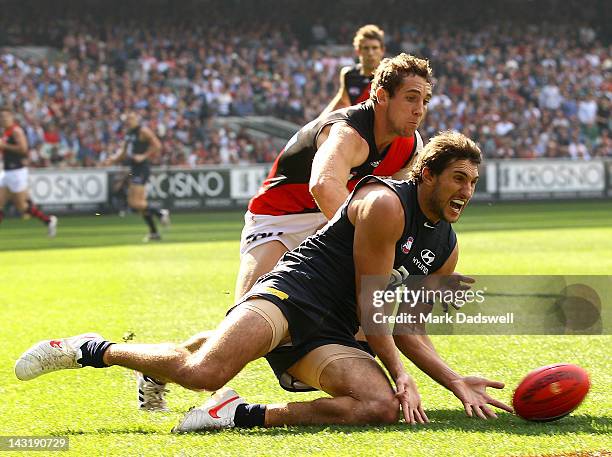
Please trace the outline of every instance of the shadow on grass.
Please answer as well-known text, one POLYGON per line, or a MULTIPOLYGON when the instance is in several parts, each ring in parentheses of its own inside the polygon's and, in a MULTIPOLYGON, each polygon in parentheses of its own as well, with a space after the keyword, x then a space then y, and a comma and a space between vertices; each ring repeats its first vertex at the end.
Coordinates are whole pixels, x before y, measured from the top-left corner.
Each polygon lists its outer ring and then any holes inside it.
MULTIPOLYGON (((531 436, 550 436, 584 434, 609 435, 612 431, 612 417, 583 414, 570 415, 558 421, 545 423, 529 422, 510 414, 505 413, 499 414, 499 419, 485 420, 466 417, 462 410, 439 409, 426 411, 431 422, 426 425, 419 425, 411 426, 404 423, 382 426, 296 426, 266 429, 260 428, 250 429, 218 430, 202 432, 204 434, 213 434, 222 433, 232 436, 230 434, 266 436, 286 436, 317 434, 351 434, 368 433, 375 431, 388 433, 393 432, 450 431, 473 432, 487 432, 531 436)), ((78 431, 68 430, 60 434, 65 435, 130 434, 160 434, 159 430, 136 428, 100 428, 93 431, 78 431)), ((195 434, 186 434, 183 436, 192 436, 195 434)))

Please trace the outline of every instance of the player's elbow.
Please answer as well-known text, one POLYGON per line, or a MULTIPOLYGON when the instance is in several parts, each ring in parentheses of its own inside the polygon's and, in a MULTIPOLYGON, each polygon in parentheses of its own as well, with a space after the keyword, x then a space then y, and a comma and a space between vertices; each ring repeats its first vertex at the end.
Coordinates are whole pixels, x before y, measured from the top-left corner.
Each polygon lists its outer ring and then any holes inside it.
POLYGON ((332 180, 328 178, 323 176, 315 177, 309 181, 309 191, 315 200, 318 201, 325 198, 325 197, 337 184, 332 180))

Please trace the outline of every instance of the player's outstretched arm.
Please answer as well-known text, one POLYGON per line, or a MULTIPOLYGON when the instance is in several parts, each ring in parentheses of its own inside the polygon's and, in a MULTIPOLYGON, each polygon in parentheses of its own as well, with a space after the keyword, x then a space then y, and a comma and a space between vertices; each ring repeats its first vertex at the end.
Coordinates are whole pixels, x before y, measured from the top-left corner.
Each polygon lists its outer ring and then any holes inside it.
MULTIPOLYGON (((512 408, 486 394, 486 387, 491 387, 500 389, 504 387, 503 383, 482 378, 468 376, 464 377, 458 374, 440 357, 426 332, 424 323, 413 324, 411 331, 403 332, 396 328, 394 337, 396 345, 404 355, 408 358, 420 369, 437 382, 451 391, 463 404, 467 415, 471 417, 475 415, 484 419, 498 417, 487 405, 491 405, 507 411, 512 412, 512 408)), ((452 276, 458 260, 458 247, 456 246, 451 255, 442 267, 433 274, 439 276, 452 276)), ((456 275, 457 278, 463 279, 467 282, 473 282, 472 278, 456 275)), ((459 281, 456 287, 462 287, 459 281)))
MULTIPOLYGON (((394 339, 397 346, 404 355, 412 361, 415 365, 438 383, 449 389, 451 388, 451 382, 462 377, 449 367, 439 355, 430 339, 426 333, 425 324, 418 320, 413 324, 396 324, 394 331, 394 339)), ((440 269, 433 273, 435 275, 450 275, 456 266, 458 259, 458 248, 456 245, 451 254, 445 263, 440 269)), ((411 312, 416 315, 429 312, 431 309, 431 305, 421 303, 411 307, 411 312)))
POLYGON ((429 422, 422 408, 421 401, 415 382, 406 372, 397 349, 388 328, 384 323, 377 325, 374 316, 377 310, 375 299, 378 293, 385 290, 392 270, 395 254, 395 245, 402 233, 404 226, 404 212, 398 197, 385 185, 373 184, 358 190, 349 207, 349 218, 355 227, 354 248, 353 246, 356 278, 356 291, 358 310, 362 324, 367 321, 366 339, 388 371, 396 386, 396 394, 400 402, 405 419, 409 424, 429 422))
POLYGON ((311 177, 309 183, 309 189, 318 206, 327 218, 331 219, 348 196, 347 183, 351 168, 361 164, 367 159, 369 150, 367 142, 351 127, 344 123, 336 123, 329 128, 327 136, 325 136, 325 129, 320 135, 318 140, 319 146, 312 163, 311 177))

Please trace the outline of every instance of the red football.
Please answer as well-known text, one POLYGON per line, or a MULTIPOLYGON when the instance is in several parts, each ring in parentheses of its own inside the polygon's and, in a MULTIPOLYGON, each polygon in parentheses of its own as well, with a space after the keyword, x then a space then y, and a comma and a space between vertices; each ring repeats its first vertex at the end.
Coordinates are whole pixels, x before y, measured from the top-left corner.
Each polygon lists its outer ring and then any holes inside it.
POLYGON ((571 364, 560 363, 541 367, 531 372, 524 378, 516 389, 513 396, 513 404, 516 414, 527 420, 534 421, 552 421, 557 420, 569 414, 583 401, 590 387, 589 374, 581 367, 571 364))

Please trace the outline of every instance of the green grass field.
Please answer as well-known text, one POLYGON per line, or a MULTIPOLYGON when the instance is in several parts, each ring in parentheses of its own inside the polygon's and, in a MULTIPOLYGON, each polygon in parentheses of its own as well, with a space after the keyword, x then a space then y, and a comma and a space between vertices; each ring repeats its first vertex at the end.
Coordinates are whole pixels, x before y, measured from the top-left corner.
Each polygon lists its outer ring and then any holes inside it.
MULTIPOLYGON (((510 403, 513 388, 528 371, 542 365, 563 361, 579 364, 590 372, 593 387, 583 405, 569 417, 553 423, 529 423, 505 413, 497 420, 485 421, 467 418, 458 399, 406 362, 417 381, 431 425, 410 427, 402 423, 385 427, 291 427, 280 429, 237 430, 177 436, 169 432, 186 408, 203 402, 205 395, 172 386, 168 397, 171 413, 144 413, 136 410, 135 379, 131 372, 118 368, 103 370, 86 369, 51 374, 26 383, 15 379, 12 365, 21 352, 38 340, 95 331, 114 341, 132 331, 137 342, 178 341, 217 324, 232 301, 242 215, 237 213, 176 215, 163 243, 141 244, 145 225, 135 216, 62 217, 57 239, 46 240, 44 228, 35 221, 5 220, 0 227, 0 416, 0 435, 64 435, 69 437, 71 455, 266 455, 367 456, 377 455, 444 456, 528 456, 591 450, 612 450, 612 389, 611 336, 433 336, 433 340, 442 356, 461 374, 478 374, 506 382, 507 387, 495 396, 510 403)), ((459 271, 468 274, 612 274, 612 203, 577 203, 473 205, 456 227, 461 249, 459 271)), ((291 394, 280 389, 264 361, 252 363, 230 384, 250 402, 267 403, 317 398, 317 393, 291 394)))

